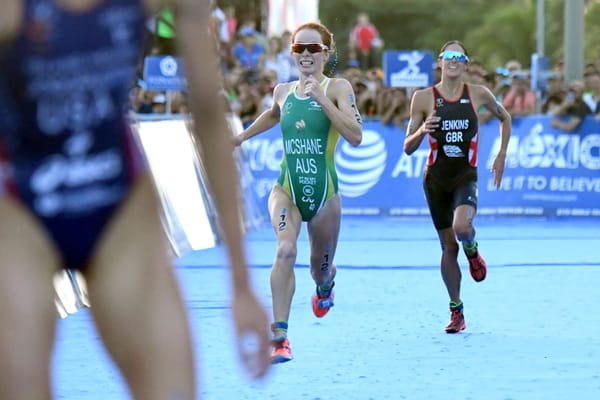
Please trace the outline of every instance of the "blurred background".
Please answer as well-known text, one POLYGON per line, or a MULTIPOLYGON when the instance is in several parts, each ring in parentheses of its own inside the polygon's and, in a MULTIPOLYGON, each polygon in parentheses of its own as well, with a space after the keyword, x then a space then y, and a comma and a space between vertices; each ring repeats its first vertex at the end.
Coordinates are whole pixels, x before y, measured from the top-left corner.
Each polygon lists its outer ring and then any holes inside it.
MULTIPOLYGON (((510 0, 499 2, 480 0, 455 0, 450 3, 443 0, 380 0, 373 2, 358 0, 297 1, 291 0, 218 0, 217 4, 224 8, 232 4, 239 20, 253 19, 268 36, 282 34, 281 25, 291 30, 300 21, 289 18, 284 10, 296 7, 295 13, 301 20, 303 12, 308 14, 307 8, 316 7, 317 16, 334 34, 338 48, 341 66, 345 67, 347 63, 349 33, 356 23, 356 16, 362 12, 366 12, 385 40, 385 48, 404 49, 419 48, 437 50, 441 43, 453 38, 463 41, 471 53, 477 55, 487 69, 493 69, 511 59, 516 59, 527 66, 533 53, 537 52, 537 14, 540 3, 543 7, 545 52, 555 64, 564 57, 565 0, 510 0), (281 20, 290 21, 288 25, 281 20)), ((597 58, 600 42, 600 0, 568 0, 576 8, 581 4, 584 19, 576 23, 585 29, 582 45, 586 59, 597 58)))

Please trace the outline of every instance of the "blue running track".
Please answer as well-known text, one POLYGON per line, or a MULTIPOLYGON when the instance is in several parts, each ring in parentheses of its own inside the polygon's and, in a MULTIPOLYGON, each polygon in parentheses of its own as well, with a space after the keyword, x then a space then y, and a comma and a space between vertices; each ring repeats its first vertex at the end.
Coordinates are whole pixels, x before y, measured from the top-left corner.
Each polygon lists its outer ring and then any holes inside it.
MULTIPOLYGON (((185 294, 198 350, 199 386, 203 400, 283 399, 334 400, 471 400, 600 400, 600 220, 578 221, 532 219, 481 219, 477 220, 479 248, 489 265, 487 280, 477 284, 471 279, 463 254, 459 260, 463 269, 463 297, 467 328, 462 334, 448 335, 442 331, 449 319, 448 300, 439 271, 440 249, 430 220, 344 217, 337 256, 336 305, 323 320, 313 317, 309 301, 314 288, 308 269, 308 245, 304 229, 300 239, 296 292, 292 306, 289 335, 295 359, 288 363, 274 366, 264 381, 252 382, 244 373, 233 351, 229 304, 231 298, 221 248, 193 252, 178 260, 176 266, 185 294)), ((120 376, 105 353, 86 309, 59 321, 53 380, 56 399, 119 400, 129 398, 120 376)), ((270 312, 269 271, 276 247, 270 227, 248 234, 248 245, 254 285, 270 312)))

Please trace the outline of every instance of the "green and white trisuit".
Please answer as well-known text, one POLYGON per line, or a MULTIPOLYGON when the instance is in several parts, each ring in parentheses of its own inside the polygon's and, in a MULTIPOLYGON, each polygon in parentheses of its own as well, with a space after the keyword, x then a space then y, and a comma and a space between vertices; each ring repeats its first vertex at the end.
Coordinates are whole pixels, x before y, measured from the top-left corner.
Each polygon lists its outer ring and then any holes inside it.
MULTIPOLYGON (((294 82, 291 87, 281 109, 280 123, 283 140, 283 159, 281 165, 281 170, 277 182, 289 195, 300 211, 303 221, 310 221, 324 205, 326 201, 333 197, 338 191, 338 181, 334 163, 334 152, 339 139, 339 133, 333 128, 330 120, 317 101, 310 97, 300 97, 296 92, 298 82, 294 82)), ((325 94, 330 82, 330 78, 325 78, 321 84, 325 94)))

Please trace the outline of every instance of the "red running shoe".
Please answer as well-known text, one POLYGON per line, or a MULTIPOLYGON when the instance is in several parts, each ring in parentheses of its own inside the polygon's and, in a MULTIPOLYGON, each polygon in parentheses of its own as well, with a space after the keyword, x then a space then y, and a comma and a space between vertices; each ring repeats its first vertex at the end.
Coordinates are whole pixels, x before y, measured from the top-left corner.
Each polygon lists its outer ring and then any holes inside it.
POLYGON ((318 287, 315 293, 312 298, 312 309, 314 314, 317 318, 321 318, 325 316, 328 312, 330 308, 334 306, 334 294, 333 290, 334 282, 332 282, 331 290, 329 290, 328 296, 323 296, 323 294, 320 294, 318 287))
POLYGON ((461 306, 461 309, 451 311, 451 320, 445 328, 445 332, 450 334, 457 333, 467 328, 461 306))
POLYGON ((289 340, 286 338, 276 339, 272 340, 272 345, 271 362, 272 364, 281 363, 287 362, 292 360, 293 358, 289 340))
POLYGON ((467 256, 469 264, 469 270, 472 277, 476 282, 481 282, 486 278, 487 270, 487 265, 485 261, 480 254, 478 250, 474 256, 467 256))

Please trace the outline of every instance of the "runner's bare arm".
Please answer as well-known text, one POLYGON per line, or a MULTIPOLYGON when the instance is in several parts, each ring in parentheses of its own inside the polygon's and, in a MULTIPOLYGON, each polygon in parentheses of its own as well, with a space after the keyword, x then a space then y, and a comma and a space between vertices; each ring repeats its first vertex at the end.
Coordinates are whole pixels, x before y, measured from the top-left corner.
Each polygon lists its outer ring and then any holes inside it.
POLYGON ((510 114, 501 103, 497 101, 494 95, 487 87, 479 85, 475 85, 472 87, 476 90, 476 94, 479 99, 480 104, 484 106, 488 110, 500 121, 500 129, 501 141, 500 152, 505 154, 507 149, 511 131, 512 119, 510 114))
POLYGON ((324 111, 330 119, 332 124, 347 141, 354 146, 358 146, 362 140, 362 121, 356 105, 354 92, 350 83, 345 79, 332 79, 329 93, 321 99, 321 105, 324 111))
POLYGON ((420 145, 427 132, 426 124, 424 124, 427 115, 426 106, 426 99, 422 90, 418 90, 414 94, 411 100, 410 109, 410 117, 406 132, 406 136, 404 142, 404 151, 407 155, 411 155, 420 145))
POLYGON ((500 134, 501 140, 500 149, 496 157, 492 166, 492 170, 494 174, 494 184, 496 188, 499 188, 502 180, 505 164, 505 160, 509 141, 512 129, 512 120, 511 116, 501 103, 497 101, 493 93, 486 87, 478 85, 474 86, 476 96, 481 104, 500 120, 500 134))
POLYGON ((269 348, 268 319, 265 311, 252 290, 245 251, 239 207, 240 194, 238 188, 239 177, 233 155, 231 140, 231 133, 225 119, 225 103, 219 100, 222 80, 219 69, 219 60, 213 40, 209 33, 208 24, 210 12, 209 1, 189 0, 174 0, 173 4, 176 24, 178 49, 185 62, 188 81, 189 103, 195 126, 192 133, 200 147, 198 151, 201 155, 218 215, 230 266, 230 280, 232 287, 232 309, 237 336, 238 352, 245 367, 255 377, 264 376, 269 366, 269 348), (243 338, 252 334, 257 340, 257 348, 249 351, 243 347, 243 338))
POLYGON ((234 139, 234 143, 237 147, 243 142, 257 135, 266 131, 276 125, 280 119, 280 110, 279 99, 283 101, 290 85, 282 84, 278 84, 274 89, 273 95, 274 99, 272 106, 263 112, 242 132, 234 139))

